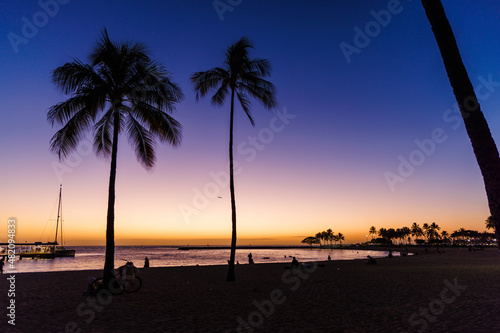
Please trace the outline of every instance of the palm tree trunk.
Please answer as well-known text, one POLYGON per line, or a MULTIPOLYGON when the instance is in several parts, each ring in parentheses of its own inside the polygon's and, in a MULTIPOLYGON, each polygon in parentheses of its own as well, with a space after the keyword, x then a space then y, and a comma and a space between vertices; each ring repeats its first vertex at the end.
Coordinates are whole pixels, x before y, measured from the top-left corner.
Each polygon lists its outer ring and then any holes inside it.
POLYGON ((116 170, 117 164, 118 131, 119 127, 119 117, 117 111, 114 116, 113 139, 111 158, 110 177, 109 181, 108 200, 107 222, 106 233, 106 241, 105 262, 103 276, 103 282, 105 287, 109 286, 109 282, 114 278, 114 253, 115 249, 114 236, 114 221, 115 217, 114 213, 115 195, 116 170))
POLYGON ((232 235, 231 242, 230 259, 228 263, 228 269, 227 280, 228 282, 235 281, 235 269, 234 265, 235 263, 236 241, 236 209, 235 198, 234 183, 233 160, 233 140, 234 118, 234 96, 235 92, 233 87, 231 94, 231 99, 230 122, 230 130, 229 149, 230 171, 230 189, 231 199, 232 221, 232 235))
POLYGON ((500 249, 500 160, 499 153, 481 109, 463 62, 451 28, 440 0, 421 0, 439 47, 450 83, 452 87, 463 118, 470 141, 484 180, 490 212, 495 225, 495 229, 500 249))

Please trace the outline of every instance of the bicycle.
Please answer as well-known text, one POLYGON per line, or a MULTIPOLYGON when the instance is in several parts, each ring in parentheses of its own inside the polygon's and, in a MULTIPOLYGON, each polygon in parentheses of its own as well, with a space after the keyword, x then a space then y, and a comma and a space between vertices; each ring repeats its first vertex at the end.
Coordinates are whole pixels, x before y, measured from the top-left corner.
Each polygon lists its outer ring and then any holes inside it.
MULTIPOLYGON (((125 265, 118 268, 114 270, 115 277, 112 282, 112 288, 109 288, 110 292, 116 295, 122 294, 124 291, 129 292, 137 292, 142 286, 142 281, 138 275, 138 269, 134 266, 132 262, 128 261, 125 265), (125 274, 125 280, 122 280, 122 278, 125 274)), ((94 293, 96 293, 100 290, 104 288, 104 283, 102 277, 101 277, 94 280, 91 286, 94 293)))

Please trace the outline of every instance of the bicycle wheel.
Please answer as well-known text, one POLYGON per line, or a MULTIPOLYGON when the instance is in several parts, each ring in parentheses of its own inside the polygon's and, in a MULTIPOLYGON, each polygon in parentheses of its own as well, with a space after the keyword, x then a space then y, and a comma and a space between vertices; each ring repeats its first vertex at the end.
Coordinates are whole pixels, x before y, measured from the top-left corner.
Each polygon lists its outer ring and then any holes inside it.
POLYGON ((123 286, 125 291, 130 292, 135 292, 139 290, 141 288, 142 284, 142 281, 139 276, 138 278, 137 276, 132 280, 126 281, 123 286))

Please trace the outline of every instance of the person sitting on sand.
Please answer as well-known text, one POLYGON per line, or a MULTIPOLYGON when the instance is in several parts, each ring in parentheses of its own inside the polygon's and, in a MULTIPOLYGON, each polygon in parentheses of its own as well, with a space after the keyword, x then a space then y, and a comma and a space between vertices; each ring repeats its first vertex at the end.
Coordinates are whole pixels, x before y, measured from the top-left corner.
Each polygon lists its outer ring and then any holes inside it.
POLYGON ((299 263, 297 259, 294 257, 293 256, 292 262, 291 264, 292 268, 297 268, 299 267, 299 263))
POLYGON ((368 257, 368 262, 365 264, 372 265, 376 265, 376 260, 370 256, 368 254, 367 259, 368 257))

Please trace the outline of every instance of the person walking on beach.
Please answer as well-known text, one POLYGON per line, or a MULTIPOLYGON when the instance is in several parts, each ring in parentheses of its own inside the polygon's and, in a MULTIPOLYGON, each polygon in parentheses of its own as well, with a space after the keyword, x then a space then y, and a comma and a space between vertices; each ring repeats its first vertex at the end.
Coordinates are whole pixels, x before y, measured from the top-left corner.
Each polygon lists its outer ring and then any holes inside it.
POLYGON ((148 257, 145 257, 144 268, 149 268, 150 266, 148 257))
POLYGON ((249 260, 249 264, 253 264, 254 263, 252 255, 252 253, 249 253, 248 256, 249 260))

